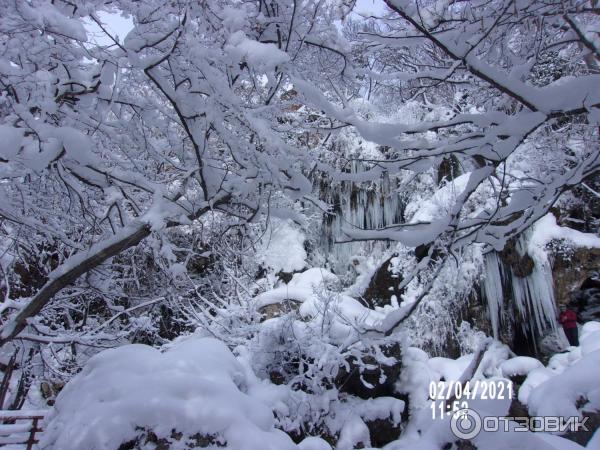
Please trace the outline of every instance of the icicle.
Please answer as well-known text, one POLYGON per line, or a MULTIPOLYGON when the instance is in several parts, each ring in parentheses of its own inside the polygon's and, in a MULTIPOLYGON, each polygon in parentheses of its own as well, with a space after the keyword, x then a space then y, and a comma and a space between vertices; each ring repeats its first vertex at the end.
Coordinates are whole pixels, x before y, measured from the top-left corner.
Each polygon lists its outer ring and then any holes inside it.
POLYGON ((522 254, 528 253, 534 259, 534 265, 532 273, 526 277, 521 278, 512 274, 513 295, 518 308, 524 318, 528 318, 533 321, 533 330, 536 336, 542 336, 549 328, 556 329, 556 311, 553 284, 552 270, 546 252, 542 249, 537 250, 528 248, 528 242, 532 232, 528 230, 519 237, 517 244, 517 250, 522 254))
POLYGON ((522 320, 521 326, 525 332, 529 332, 536 340, 542 337, 549 329, 556 330, 556 312, 551 265, 546 252, 542 249, 531 248, 528 243, 533 231, 528 230, 519 237, 517 244, 517 250, 522 256, 526 253, 530 255, 534 262, 532 273, 525 277, 516 276, 510 268, 506 267, 496 252, 488 253, 485 258, 485 277, 483 281, 483 293, 487 301, 490 321, 493 329, 494 337, 498 337, 501 316, 503 311, 504 287, 510 285, 515 307, 522 320))
POLYGON ((487 301, 488 307, 488 311, 494 338, 498 340, 499 334, 499 327, 504 295, 503 290, 501 268, 501 262, 496 252, 491 252, 485 255, 485 276, 483 281, 484 295, 487 301))
MULTIPOLYGON (((321 240, 324 249, 329 256, 332 263, 339 266, 340 271, 345 271, 343 265, 347 264, 351 256, 362 253, 383 250, 387 244, 380 242, 362 242, 333 245, 334 240, 342 236, 342 227, 353 226, 360 228, 377 229, 397 223, 401 217, 401 200, 394 185, 395 181, 386 171, 379 180, 368 183, 343 182, 332 185, 316 186, 321 192, 322 198, 331 203, 339 202, 340 207, 337 215, 332 220, 324 222, 323 231, 321 240)), ((359 173, 368 169, 361 161, 353 160, 350 164, 350 173, 359 173)))

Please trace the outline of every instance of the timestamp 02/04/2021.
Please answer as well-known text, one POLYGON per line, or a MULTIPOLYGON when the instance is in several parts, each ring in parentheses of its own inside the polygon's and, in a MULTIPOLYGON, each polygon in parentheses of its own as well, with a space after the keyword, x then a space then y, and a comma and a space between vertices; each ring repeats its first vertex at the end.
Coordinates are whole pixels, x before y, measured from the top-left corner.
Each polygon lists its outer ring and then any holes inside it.
POLYGON ((455 412, 461 410, 468 408, 468 401, 477 399, 480 400, 501 400, 514 398, 513 386, 510 380, 502 379, 497 380, 473 380, 462 383, 458 381, 448 381, 430 382, 429 387, 429 399, 433 401, 430 406, 431 407, 433 419, 442 418, 455 412))

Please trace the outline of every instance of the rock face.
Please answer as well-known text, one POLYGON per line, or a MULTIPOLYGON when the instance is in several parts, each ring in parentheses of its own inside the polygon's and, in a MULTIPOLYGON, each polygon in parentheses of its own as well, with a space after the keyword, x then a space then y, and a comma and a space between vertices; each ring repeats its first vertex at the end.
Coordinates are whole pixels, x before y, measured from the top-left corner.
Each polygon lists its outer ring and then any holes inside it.
POLYGON ((490 336, 493 334, 492 327, 482 294, 480 286, 476 286, 468 298, 468 300, 460 314, 461 319, 466 321, 479 330, 483 331, 486 335, 490 336))
POLYGON ((395 295, 399 302, 403 291, 398 289, 398 285, 402 282, 402 275, 393 272, 392 260, 394 255, 385 261, 376 271, 370 281, 368 286, 363 295, 364 300, 368 302, 369 306, 373 308, 376 306, 382 306, 390 304, 391 296, 395 295))
POLYGON ((565 304, 569 303, 571 292, 594 287, 593 283, 589 282, 585 285, 586 280, 591 279, 595 272, 600 271, 600 248, 577 248, 570 252, 559 252, 555 255, 553 267, 554 289, 555 297, 558 304, 565 304))
POLYGON ((148 430, 140 429, 140 435, 135 439, 120 445, 118 450, 139 450, 147 448, 152 448, 155 450, 188 449, 199 448, 209 448, 222 447, 218 439, 212 436, 205 436, 199 433, 189 438, 186 442, 182 442, 183 434, 174 430, 169 438, 158 438, 154 431, 148 430))
POLYGON ((571 440, 583 446, 586 446, 593 436, 596 431, 600 428, 600 411, 583 411, 582 414, 583 418, 586 422, 587 431, 582 429, 581 430, 569 432, 561 436, 567 439, 571 440))
POLYGON ((384 363, 377 361, 375 357, 371 354, 367 354, 362 357, 360 361, 355 357, 350 357, 347 362, 349 367, 341 368, 334 382, 341 392, 346 392, 361 398, 365 399, 384 396, 395 396, 394 385, 400 374, 402 367, 401 348, 399 343, 382 346, 380 348, 381 352, 388 361, 384 363))
POLYGON ((532 274, 534 267, 534 262, 530 255, 526 253, 521 255, 516 246, 516 239, 511 239, 506 244, 504 248, 500 253, 500 256, 504 264, 511 269, 513 274, 518 277, 523 278, 532 274))
POLYGON ((43 397, 46 401, 47 405, 51 406, 54 405, 56 397, 64 387, 64 383, 60 383, 45 381, 40 382, 40 391, 43 397))
POLYGON ((369 430, 371 442, 371 445, 378 448, 383 446, 399 438, 401 433, 401 427, 394 425, 392 421, 388 419, 377 419, 372 421, 367 421, 366 424, 369 430))
POLYGON ((591 288, 583 290, 576 291, 573 296, 569 305, 576 311, 580 322, 595 321, 600 320, 600 288, 591 288))
POLYGON ((452 154, 444 158, 438 167, 437 180, 438 185, 441 185, 444 180, 450 181, 461 175, 460 162, 456 156, 452 154))
POLYGON ((261 322, 272 318, 279 317, 290 312, 299 310, 300 302, 292 299, 284 299, 283 301, 272 304, 266 305, 260 308, 258 312, 262 315, 261 322))

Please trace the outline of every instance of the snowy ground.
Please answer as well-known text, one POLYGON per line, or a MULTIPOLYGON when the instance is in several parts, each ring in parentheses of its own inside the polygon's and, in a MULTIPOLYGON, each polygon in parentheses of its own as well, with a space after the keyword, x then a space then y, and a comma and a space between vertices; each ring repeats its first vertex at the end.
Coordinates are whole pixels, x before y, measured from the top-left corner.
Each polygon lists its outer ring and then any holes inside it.
MULTIPOLYGON (((121 443, 133 440, 145 430, 170 440, 173 448, 187 448, 184 444, 193 442, 198 433, 212 446, 240 450, 288 449, 319 450, 331 449, 330 445, 319 437, 307 437, 298 444, 278 428, 285 422, 281 418, 295 413, 293 402, 299 398, 287 385, 275 385, 256 376, 248 349, 242 347, 231 350, 214 338, 190 336, 178 340, 161 351, 142 345, 130 345, 103 352, 91 359, 83 371, 74 378, 59 395, 40 446, 48 449, 75 450, 116 449, 121 443), (175 439, 172 430, 182 433, 183 437, 175 439)), ((581 416, 583 410, 600 410, 600 322, 589 322, 581 328, 581 347, 572 347, 552 357, 546 367, 533 358, 512 357, 509 349, 498 342, 491 343, 473 380, 506 380, 509 376, 528 375, 516 394, 532 415, 581 416), (578 400, 582 397, 588 400, 582 407, 578 400)), ((386 445, 385 450, 407 449, 418 450, 443 448, 446 443, 457 441, 450 431, 450 416, 433 419, 428 384, 443 379, 447 384, 460 378, 472 361, 474 355, 467 355, 455 360, 444 358, 431 358, 421 350, 409 347, 405 352, 404 368, 397 386, 399 390, 411 393, 411 417, 400 439, 386 445)), ((398 423, 405 403, 392 397, 364 400, 349 396, 321 398, 329 404, 332 428, 339 430, 338 450, 353 449, 360 442, 369 443, 369 431, 364 422, 378 417, 398 423)), ((511 432, 479 433, 472 441, 480 449, 560 450, 584 448, 568 440, 548 433, 519 432, 512 430, 516 424, 511 422, 511 432)), ((469 407, 482 415, 507 416, 511 400, 484 400, 478 397, 469 400, 469 407)), ((600 448, 599 432, 586 448, 600 448)), ((149 443, 139 448, 155 448, 149 443)))

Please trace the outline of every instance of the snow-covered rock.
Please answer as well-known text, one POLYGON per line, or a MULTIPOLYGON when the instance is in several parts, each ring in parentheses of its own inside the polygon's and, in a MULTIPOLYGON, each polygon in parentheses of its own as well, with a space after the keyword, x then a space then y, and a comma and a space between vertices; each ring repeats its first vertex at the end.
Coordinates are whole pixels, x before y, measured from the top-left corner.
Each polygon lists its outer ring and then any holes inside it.
MULTIPOLYGON (((184 435, 177 441, 182 449, 186 440, 197 433, 227 449, 246 450, 290 450, 298 448, 285 432, 275 429, 273 410, 247 392, 252 379, 246 374, 242 365, 222 342, 211 338, 191 338, 178 343, 163 352, 145 345, 129 345, 105 351, 92 358, 81 373, 72 380, 59 395, 39 447, 46 449, 77 450, 116 450, 122 443, 134 440, 145 431, 150 431, 160 439, 172 439, 173 430, 184 435)), ((301 447, 305 449, 328 447, 313 442, 301 447)))
MULTIPOLYGON (((551 378, 533 389, 528 399, 529 414, 539 416, 554 416, 571 417, 580 415, 576 404, 580 398, 590 400, 590 395, 599 390, 598 375, 600 371, 600 350, 589 354, 557 376, 551 378)), ((588 403, 585 407, 593 409, 600 409, 600 404, 592 404, 588 403)))
POLYGON ((500 366, 501 371, 503 376, 508 378, 514 376, 519 376, 528 375, 532 370, 543 367, 543 364, 538 360, 534 358, 522 356, 518 356, 507 360, 503 362, 500 366))
POLYGON ((600 387, 598 383, 598 375, 600 371, 600 322, 588 322, 581 329, 581 347, 574 347, 565 352, 554 355, 549 361, 546 367, 540 366, 531 361, 524 361, 523 357, 510 359, 502 365, 503 372, 513 369, 529 369, 527 377, 519 390, 518 397, 520 402, 527 405, 531 415, 544 416, 561 416, 566 417, 579 416, 582 407, 587 410, 600 410, 600 387))

